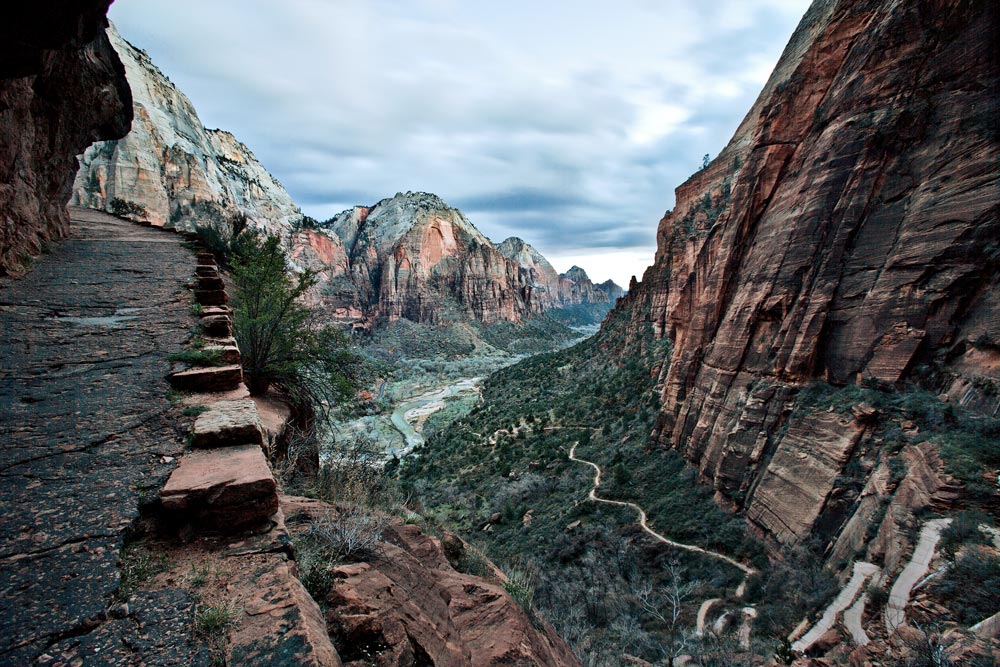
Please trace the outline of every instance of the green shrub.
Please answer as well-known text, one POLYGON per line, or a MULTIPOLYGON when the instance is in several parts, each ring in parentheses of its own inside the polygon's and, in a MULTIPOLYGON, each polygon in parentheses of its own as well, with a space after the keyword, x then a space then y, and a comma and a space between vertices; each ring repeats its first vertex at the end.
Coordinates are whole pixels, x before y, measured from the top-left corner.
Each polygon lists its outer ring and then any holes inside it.
POLYGON ((112 214, 119 217, 130 218, 134 217, 144 219, 148 218, 148 212, 145 207, 134 202, 129 201, 116 197, 109 201, 108 209, 112 214))
POLYGON ((251 394, 261 395, 271 386, 300 410, 324 410, 351 396, 362 367, 360 358, 348 351, 346 336, 333 326, 322 324, 323 314, 304 305, 301 299, 316 282, 315 274, 309 271, 292 276, 279 237, 265 237, 247 228, 240 233, 232 244, 232 272, 234 289, 233 310, 234 335, 240 347, 243 368, 251 394))
POLYGON ((1000 588, 1000 559, 987 548, 972 546, 961 553, 952 564, 932 585, 933 592, 942 600, 958 622, 966 626, 974 624, 996 612, 996 593, 1000 588))

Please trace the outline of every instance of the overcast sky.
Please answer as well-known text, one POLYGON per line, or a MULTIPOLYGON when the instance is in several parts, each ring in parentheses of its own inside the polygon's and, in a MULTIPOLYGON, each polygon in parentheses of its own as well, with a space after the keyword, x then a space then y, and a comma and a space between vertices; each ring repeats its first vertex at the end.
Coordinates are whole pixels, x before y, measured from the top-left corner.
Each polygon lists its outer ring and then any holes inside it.
POLYGON ((399 191, 428 191, 463 210, 476 226, 495 241, 518 235, 536 247, 562 272, 577 262, 598 282, 610 277, 623 286, 653 260, 657 220, 673 205, 673 190, 700 166, 702 154, 720 152, 759 92, 809 2, 805 0, 503 0, 116 0, 109 13, 124 38, 149 52, 154 62, 191 98, 204 125, 232 131, 287 188, 304 212, 322 221, 355 204, 370 204, 399 191))

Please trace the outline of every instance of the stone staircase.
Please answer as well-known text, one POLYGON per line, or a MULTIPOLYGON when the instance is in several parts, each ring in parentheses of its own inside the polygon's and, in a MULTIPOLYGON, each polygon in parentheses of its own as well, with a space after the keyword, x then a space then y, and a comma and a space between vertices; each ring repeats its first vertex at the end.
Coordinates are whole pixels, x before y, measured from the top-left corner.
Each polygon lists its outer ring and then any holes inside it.
POLYGON ((232 567, 233 559, 243 559, 254 574, 228 585, 241 610, 239 622, 226 634, 226 659, 249 665, 337 665, 341 664, 327 634, 321 612, 297 578, 279 501, 277 484, 267 460, 268 433, 256 405, 243 381, 239 350, 234 337, 224 280, 211 253, 197 254, 195 300, 201 306, 198 330, 207 343, 202 349, 216 352, 216 366, 197 366, 171 373, 167 378, 174 389, 186 393, 183 404, 206 408, 195 420, 190 432, 191 450, 183 455, 158 495, 167 523, 180 527, 180 533, 194 544, 204 535, 206 558, 216 558, 222 567, 232 567))

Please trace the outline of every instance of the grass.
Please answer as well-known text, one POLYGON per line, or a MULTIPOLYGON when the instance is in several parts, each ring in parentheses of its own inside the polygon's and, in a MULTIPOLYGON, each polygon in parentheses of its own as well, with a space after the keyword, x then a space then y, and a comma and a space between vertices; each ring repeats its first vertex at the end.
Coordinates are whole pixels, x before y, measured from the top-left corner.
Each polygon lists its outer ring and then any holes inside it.
POLYGON ((169 359, 173 362, 184 363, 193 366, 218 366, 225 365, 222 354, 219 350, 191 349, 169 355, 169 359))
POLYGON ((191 406, 185 407, 182 411, 182 415, 189 417, 196 417, 201 414, 209 410, 208 406, 199 405, 195 406, 191 406))
POLYGON ((216 637, 225 633, 230 628, 235 626, 242 610, 233 603, 221 603, 217 605, 199 605, 195 613, 195 628, 197 633, 206 638, 216 637))
POLYGON ((119 565, 121 576, 117 597, 122 601, 127 601, 146 582, 167 569, 167 560, 164 554, 154 552, 142 543, 125 544, 122 550, 119 565))

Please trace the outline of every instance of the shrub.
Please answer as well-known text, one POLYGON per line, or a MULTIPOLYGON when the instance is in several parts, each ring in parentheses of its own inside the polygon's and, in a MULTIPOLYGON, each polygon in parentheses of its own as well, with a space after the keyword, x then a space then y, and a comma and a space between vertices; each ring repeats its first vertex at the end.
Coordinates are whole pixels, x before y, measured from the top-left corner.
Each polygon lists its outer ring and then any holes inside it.
POLYGON ((145 219, 148 217, 148 212, 145 207, 134 202, 129 201, 116 197, 109 201, 108 209, 112 214, 119 217, 130 218, 135 217, 145 219))
POLYGON ((952 612, 958 622, 967 626, 977 623, 996 611, 996 591, 1000 589, 1000 559, 985 548, 973 546, 959 555, 951 566, 933 585, 933 591, 946 605, 952 612))
POLYGON ((321 313, 312 310, 300 301, 316 280, 314 273, 307 271, 294 276, 289 274, 289 267, 279 237, 264 237, 246 228, 232 242, 232 272, 235 295, 233 305, 234 333, 240 348, 243 367, 251 394, 260 395, 272 386, 298 409, 308 411, 317 410, 322 412, 352 395, 361 364, 360 358, 349 352, 345 335, 335 327, 320 324, 321 313))
POLYGON ((952 521, 941 533, 940 549, 949 561, 953 561, 963 545, 968 544, 983 544, 987 543, 987 537, 980 529, 980 524, 987 521, 987 517, 982 513, 974 511, 964 511, 955 516, 952 521))

